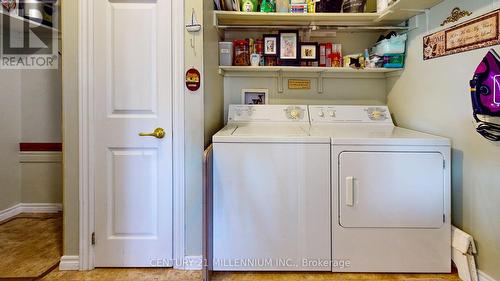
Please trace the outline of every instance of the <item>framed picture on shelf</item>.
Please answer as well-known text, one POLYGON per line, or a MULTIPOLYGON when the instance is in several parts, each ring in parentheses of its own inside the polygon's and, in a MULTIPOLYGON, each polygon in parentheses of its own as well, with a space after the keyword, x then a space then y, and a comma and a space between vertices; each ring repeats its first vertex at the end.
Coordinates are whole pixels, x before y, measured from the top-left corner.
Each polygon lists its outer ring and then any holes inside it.
POLYGON ((298 31, 280 31, 279 36, 279 54, 278 58, 281 65, 290 66, 294 66, 299 65, 299 35, 298 31))
POLYGON ((303 61, 311 62, 318 61, 319 55, 319 47, 318 43, 314 42, 302 42, 300 45, 300 60, 303 61))
POLYGON ((268 102, 268 94, 269 90, 267 89, 242 89, 242 104, 251 105, 260 105, 267 104, 268 102))
POLYGON ((278 52, 278 35, 272 34, 267 34, 263 35, 264 52, 264 56, 277 56, 278 52))

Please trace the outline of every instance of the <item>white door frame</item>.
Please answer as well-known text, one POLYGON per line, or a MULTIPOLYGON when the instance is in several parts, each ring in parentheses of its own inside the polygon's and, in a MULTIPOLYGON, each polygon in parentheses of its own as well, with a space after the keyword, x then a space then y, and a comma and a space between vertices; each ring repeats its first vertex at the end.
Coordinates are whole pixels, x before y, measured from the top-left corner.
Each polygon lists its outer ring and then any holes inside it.
MULTIPOLYGON (((94 164, 93 145, 94 135, 93 104, 94 98, 92 74, 93 64, 92 58, 94 41, 93 39, 94 29, 92 24, 93 20, 93 0, 79 0, 79 60, 79 184, 79 252, 80 270, 89 270, 94 269, 94 251, 91 242, 91 237, 95 229, 94 213, 95 209, 94 200, 95 190, 93 168, 94 164)), ((184 269, 185 248, 184 213, 185 198, 184 177, 184 50, 184 0, 172 1, 172 11, 183 11, 172 17, 172 63, 173 83, 172 87, 173 129, 173 248, 174 268, 184 269)))

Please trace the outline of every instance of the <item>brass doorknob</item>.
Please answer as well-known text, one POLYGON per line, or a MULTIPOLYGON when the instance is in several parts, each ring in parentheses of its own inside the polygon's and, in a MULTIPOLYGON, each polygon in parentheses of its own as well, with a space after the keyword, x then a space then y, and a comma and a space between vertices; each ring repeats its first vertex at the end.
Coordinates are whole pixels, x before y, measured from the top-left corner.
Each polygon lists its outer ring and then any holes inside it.
POLYGON ((154 137, 160 139, 164 138, 166 134, 163 128, 157 128, 151 133, 139 133, 139 136, 146 137, 154 137))

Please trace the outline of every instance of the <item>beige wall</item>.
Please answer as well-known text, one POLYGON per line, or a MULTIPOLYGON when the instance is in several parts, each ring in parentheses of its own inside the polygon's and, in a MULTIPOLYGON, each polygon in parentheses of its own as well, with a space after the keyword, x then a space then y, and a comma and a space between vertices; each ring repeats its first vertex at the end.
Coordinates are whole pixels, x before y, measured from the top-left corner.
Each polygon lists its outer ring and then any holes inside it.
MULTIPOLYGON (((201 249, 202 235, 201 231, 202 221, 201 213, 202 207, 202 161, 204 138, 204 116, 203 97, 204 93, 203 86, 205 82, 202 75, 202 86, 197 92, 192 92, 185 90, 185 190, 185 252, 187 256, 196 256, 201 254, 201 249)), ((203 31, 191 35, 186 30, 185 35, 185 66, 186 70, 193 67, 203 73, 203 31)), ((183 2, 185 3, 185 19, 191 19, 191 13, 194 8, 197 19, 201 24, 203 21, 203 0, 188 0, 183 2)))
POLYGON ((62 166, 61 161, 29 160, 31 161, 21 161, 20 167, 21 187, 21 203, 62 203, 62 166))
MULTIPOLYGON (((422 36, 427 34, 425 15, 417 17, 421 27, 411 32, 409 37, 408 54, 406 69, 400 78, 391 79, 388 84, 389 95, 388 100, 398 125, 451 138, 453 143, 452 168, 452 207, 453 223, 473 235, 478 247, 478 264, 480 269, 500 281, 500 172, 500 146, 487 141, 475 132, 474 128, 469 90, 469 83, 475 68, 489 49, 482 49, 427 61, 422 61, 422 36)), ((450 13, 451 9, 457 6, 474 12, 477 17, 480 9, 490 8, 493 3, 498 4, 500 1, 482 0, 447 0, 432 9, 429 14, 429 31, 442 29, 438 26, 450 13)), ((495 50, 500 51, 500 47, 496 46, 495 50)))
POLYGON ((0 84, 2 89, 0 91, 0 127, 1 131, 0 142, 0 159, 3 159, 0 163, 0 211, 4 210, 20 203, 21 198, 20 181, 19 158, 19 152, 21 113, 21 90, 21 72, 18 70, 0 70, 0 84))
POLYGON ((61 81, 61 68, 53 70, 23 70, 21 74, 21 142, 61 142, 61 118, 62 104, 61 81))
POLYGON ((63 164, 64 186, 63 197, 64 219, 63 223, 64 229, 64 248, 63 246, 64 255, 79 255, 79 242, 78 238, 79 228, 79 198, 78 159, 79 145, 78 141, 79 135, 78 68, 78 1, 72 0, 62 0, 62 34, 63 38, 62 45, 63 58, 62 73, 63 80, 62 84, 63 102, 63 164))
POLYGON ((218 48, 219 36, 216 29, 213 25, 213 0, 204 0, 204 15, 203 20, 204 28, 203 33, 204 39, 203 44, 204 58, 203 56, 204 70, 204 125, 205 133, 204 137, 206 148, 211 142, 212 137, 223 125, 224 102, 223 77, 218 72, 218 48))
POLYGON ((61 203, 61 177, 60 168, 54 168, 53 164, 39 163, 20 163, 19 142, 61 142, 61 85, 60 69, 55 70, 0 70, 0 84, 2 88, 0 92, 0 126, 2 133, 0 140, 0 157, 2 161, 0 168, 0 212, 19 203, 61 203))

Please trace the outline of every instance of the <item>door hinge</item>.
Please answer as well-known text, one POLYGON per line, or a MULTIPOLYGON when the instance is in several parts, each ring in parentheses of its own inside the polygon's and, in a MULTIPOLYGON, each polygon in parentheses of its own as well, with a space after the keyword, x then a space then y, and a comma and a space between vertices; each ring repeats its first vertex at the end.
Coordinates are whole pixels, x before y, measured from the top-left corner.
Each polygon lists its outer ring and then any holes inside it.
POLYGON ((443 169, 446 169, 446 160, 443 160, 443 169))
POLYGON ((91 245, 95 245, 95 232, 93 232, 91 236, 91 245))
POLYGON ((446 217, 444 213, 443 215, 443 223, 447 222, 446 221, 446 217))

